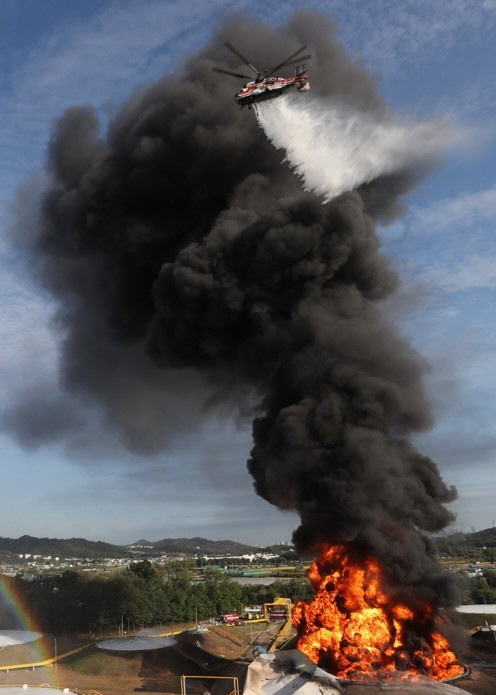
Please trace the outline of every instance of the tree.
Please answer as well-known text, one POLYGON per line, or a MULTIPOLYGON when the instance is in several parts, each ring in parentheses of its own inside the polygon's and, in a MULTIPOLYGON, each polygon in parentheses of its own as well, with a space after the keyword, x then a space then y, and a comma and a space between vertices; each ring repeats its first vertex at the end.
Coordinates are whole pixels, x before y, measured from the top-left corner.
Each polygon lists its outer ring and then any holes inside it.
POLYGON ((470 593, 470 597, 473 602, 478 604, 487 603, 496 603, 496 590, 490 587, 485 577, 481 576, 477 576, 473 581, 473 585, 470 593))
POLYGON ((484 559, 488 562, 494 563, 496 560, 496 548, 487 548, 483 551, 482 555, 484 559))
POLYGON ((492 589, 496 589, 496 571, 487 570, 485 571, 484 572, 484 578, 486 579, 487 583, 492 589))
POLYGON ((151 581, 156 575, 156 571, 152 563, 146 559, 139 562, 131 564, 129 567, 129 571, 132 572, 143 579, 147 581, 151 581))

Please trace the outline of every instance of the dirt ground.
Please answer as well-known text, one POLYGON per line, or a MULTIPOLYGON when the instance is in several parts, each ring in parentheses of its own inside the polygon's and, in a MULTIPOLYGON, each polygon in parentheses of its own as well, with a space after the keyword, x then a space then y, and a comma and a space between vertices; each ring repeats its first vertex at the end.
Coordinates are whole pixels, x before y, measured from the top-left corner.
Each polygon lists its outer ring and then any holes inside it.
POLYGON ((206 631, 198 630, 192 630, 184 633, 178 637, 179 644, 195 645, 210 654, 227 659, 235 659, 244 651, 246 644, 244 637, 236 628, 219 626, 211 626, 206 631))
POLYGON ((88 652, 84 659, 80 658, 76 670, 68 659, 55 667, 50 666, 33 669, 18 669, 8 672, 0 671, 0 685, 30 685, 49 684, 58 688, 68 688, 75 692, 89 693, 93 689, 105 695, 122 695, 133 692, 141 686, 141 679, 138 675, 141 667, 141 655, 134 654, 116 657, 112 655, 108 658, 100 658, 99 654, 88 652))
POLYGON ((464 678, 452 684, 473 695, 496 695, 496 642, 493 640, 479 640, 476 638, 470 638, 462 656, 463 663, 469 666, 471 673, 468 678, 464 678))
MULTIPOLYGON (((70 658, 59 664, 56 671, 51 667, 38 668, 34 670, 18 670, 0 674, 0 685, 38 685, 45 683, 62 689, 69 688, 72 692, 87 693, 94 691, 103 695, 130 695, 137 692, 156 693, 180 693, 180 675, 187 674, 196 675, 203 672, 172 649, 160 649, 143 652, 109 653, 91 647, 85 656, 71 662, 70 658)), ((194 693, 194 688, 188 688, 188 692, 194 693)))

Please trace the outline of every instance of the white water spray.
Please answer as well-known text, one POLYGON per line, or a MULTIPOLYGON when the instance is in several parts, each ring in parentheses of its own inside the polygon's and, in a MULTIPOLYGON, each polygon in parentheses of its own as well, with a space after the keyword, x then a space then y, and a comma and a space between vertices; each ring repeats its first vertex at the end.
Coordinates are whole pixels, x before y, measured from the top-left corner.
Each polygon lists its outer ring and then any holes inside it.
POLYGON ((255 109, 259 123, 276 148, 283 148, 286 153, 285 157, 301 179, 305 189, 321 195, 327 201, 346 191, 351 190, 380 176, 404 169, 439 155, 446 147, 450 139, 448 125, 443 121, 433 121, 420 123, 399 123, 391 117, 383 117, 356 110, 349 106, 331 100, 309 99, 300 95, 286 95, 270 101, 259 103, 255 109))

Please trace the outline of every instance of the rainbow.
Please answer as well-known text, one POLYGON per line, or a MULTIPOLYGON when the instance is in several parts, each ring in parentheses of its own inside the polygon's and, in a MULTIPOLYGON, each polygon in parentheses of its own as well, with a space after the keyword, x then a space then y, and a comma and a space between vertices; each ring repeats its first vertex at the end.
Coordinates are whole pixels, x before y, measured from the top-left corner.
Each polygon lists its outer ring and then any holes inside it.
MULTIPOLYGON (((19 589, 17 582, 12 578, 8 576, 0 574, 0 606, 2 614, 0 616, 0 635, 4 626, 3 621, 7 618, 9 626, 14 625, 16 631, 22 632, 37 633, 41 636, 43 631, 31 615, 26 601, 19 589)), ((46 646, 46 642, 36 637, 33 643, 36 653, 39 658, 35 659, 32 663, 39 663, 48 661, 52 659, 53 655, 49 646, 46 646)), ((3 665, 0 657, 0 667, 3 665)))

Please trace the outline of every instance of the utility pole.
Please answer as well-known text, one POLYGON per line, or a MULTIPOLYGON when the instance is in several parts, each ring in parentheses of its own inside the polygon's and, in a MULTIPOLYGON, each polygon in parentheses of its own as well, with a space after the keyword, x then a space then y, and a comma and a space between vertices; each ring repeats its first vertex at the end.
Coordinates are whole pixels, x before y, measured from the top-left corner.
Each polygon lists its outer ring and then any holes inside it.
POLYGON ((57 640, 55 636, 54 639, 54 671, 57 672, 57 640))

